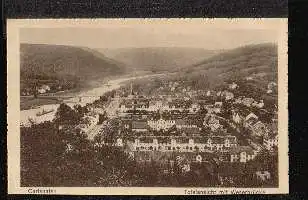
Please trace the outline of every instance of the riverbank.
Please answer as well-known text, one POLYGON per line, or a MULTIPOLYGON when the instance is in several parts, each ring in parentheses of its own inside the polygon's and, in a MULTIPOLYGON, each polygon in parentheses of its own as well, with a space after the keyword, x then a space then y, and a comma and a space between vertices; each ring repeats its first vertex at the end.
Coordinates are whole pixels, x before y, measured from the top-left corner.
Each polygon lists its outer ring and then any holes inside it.
POLYGON ((55 104, 60 104, 61 102, 65 102, 66 97, 71 96, 82 96, 90 91, 94 89, 94 90, 95 91, 90 94, 94 96, 97 95, 95 92, 99 92, 101 91, 96 91, 95 88, 100 88, 103 86, 101 85, 106 85, 119 84, 119 81, 123 82, 131 80, 135 78, 140 78, 149 76, 153 76, 162 75, 160 74, 153 74, 149 72, 137 72, 135 73, 130 73, 125 75, 117 76, 113 76, 105 77, 104 79, 100 80, 94 80, 86 83, 81 87, 76 88, 69 90, 61 91, 50 93, 42 94, 35 98, 32 96, 21 96, 20 101, 20 110, 27 110, 39 107, 39 106, 55 104), (57 98, 60 97, 62 98, 57 98))
MULTIPOLYGON (((99 87, 73 93, 67 93, 60 96, 74 96, 71 98, 67 98, 54 104, 49 104, 52 101, 45 101, 47 104, 43 104, 29 109, 21 110, 21 116, 20 121, 21 125, 27 126, 31 125, 31 122, 37 123, 41 123, 45 121, 49 121, 53 120, 55 113, 61 102, 63 102, 72 107, 77 104, 84 106, 89 103, 91 103, 100 98, 105 93, 119 88, 128 81, 146 78, 160 76, 164 76, 168 74, 147 74, 149 75, 135 76, 127 76, 116 79, 109 80, 108 82, 104 81, 105 84, 103 84, 99 87), (52 110, 52 112, 37 117, 37 113, 41 112, 44 110, 52 110), (82 97, 80 102, 79 97, 82 97)), ((51 99, 55 99, 54 95, 50 95, 51 99)), ((43 101, 39 101, 37 102, 44 103, 43 101)))

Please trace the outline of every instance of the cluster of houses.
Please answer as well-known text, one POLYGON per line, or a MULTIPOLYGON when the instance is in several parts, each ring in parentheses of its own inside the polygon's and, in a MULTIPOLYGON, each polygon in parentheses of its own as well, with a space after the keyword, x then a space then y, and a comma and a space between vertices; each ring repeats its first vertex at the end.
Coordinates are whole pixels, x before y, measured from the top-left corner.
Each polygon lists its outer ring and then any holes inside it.
MULTIPOLYGON (((120 105, 119 110, 120 113, 129 113, 129 109, 134 109, 138 111, 144 111, 144 118, 137 120, 129 120, 125 122, 125 128, 130 130, 133 132, 145 133, 150 130, 159 131, 167 131, 174 127, 177 130, 182 130, 189 133, 193 132, 196 133, 200 133, 202 127, 197 125, 196 121, 178 118, 165 119, 161 117, 158 119, 151 118, 151 113, 155 112, 166 111, 170 112, 177 109, 177 110, 182 111, 186 109, 189 113, 194 114, 200 110, 200 104, 189 101, 175 99, 171 100, 166 100, 164 101, 160 99, 156 100, 144 98, 136 99, 138 98, 133 98, 129 99, 125 99, 120 105)), ((251 132, 252 136, 261 137, 263 138, 263 144, 266 149, 270 150, 278 146, 277 130, 276 132, 268 128, 266 124, 259 120, 257 116, 253 112, 244 117, 239 113, 232 110, 232 120, 236 126, 242 126, 251 132)), ((216 114, 221 113, 223 102, 215 102, 214 104, 204 105, 204 107, 207 111, 207 115, 203 122, 203 127, 208 127, 212 132, 216 132, 220 130, 225 130, 216 114)), ((245 104, 249 101, 248 105, 252 105, 255 101, 251 98, 244 98, 241 103, 245 104)), ((263 101, 262 104, 258 106, 263 108, 263 101)), ((235 83, 232 87, 236 88, 235 83)))
POLYGON ((215 115, 211 114, 207 114, 204 119, 203 124, 204 127, 208 127, 211 131, 212 132, 216 132, 220 130, 223 130, 223 126, 224 125, 220 124, 220 118, 219 118, 215 115))
POLYGON ((165 100, 161 99, 157 100, 151 100, 143 98, 130 98, 123 100, 120 104, 119 109, 118 109, 120 113, 124 113, 128 112, 132 110, 141 110, 149 112, 166 111, 177 111, 175 110, 182 112, 186 110, 192 113, 196 113, 200 109, 200 105, 196 103, 192 103, 189 101, 177 99, 173 99, 165 100))
POLYGON ((227 151, 231 148, 237 146, 237 141, 235 136, 228 135, 226 136, 198 137, 188 138, 190 137, 166 137, 162 136, 146 137, 140 137, 135 139, 133 145, 133 151, 168 151, 191 152, 211 152, 218 151, 222 152, 227 151))
POLYGON ((271 126, 271 131, 267 132, 263 137, 263 145, 267 150, 272 151, 278 148, 278 120, 273 118, 271 126))
POLYGON ((46 85, 42 85, 41 87, 37 88, 37 92, 40 94, 43 94, 49 92, 51 90, 50 86, 46 85))
POLYGON ((157 119, 153 119, 149 118, 151 119, 133 120, 123 120, 123 125, 124 129, 128 130, 134 133, 134 132, 139 133, 146 133, 150 131, 160 131, 165 132, 171 130, 171 129, 188 133, 198 133, 201 129, 194 121, 186 119, 165 119, 161 118, 157 119))
POLYGON ((158 88, 158 92, 163 93, 168 93, 166 94, 172 93, 175 95, 173 96, 182 97, 192 97, 198 95, 198 94, 203 92, 203 90, 195 90, 190 86, 185 86, 184 87, 183 82, 179 82, 175 81, 176 82, 171 81, 167 83, 166 83, 162 86, 158 88))
POLYGON ((253 134, 253 135, 260 136, 258 137, 265 135, 270 131, 265 124, 261 122, 255 114, 251 113, 245 118, 244 128, 245 127, 250 130, 253 134))
MULTIPOLYGON (((51 89, 49 85, 43 84, 45 85, 40 85, 42 86, 38 87, 35 89, 38 94, 43 94, 49 92, 51 89)), ((21 93, 21 95, 27 96, 33 94, 33 90, 30 88, 24 88, 21 93)))
MULTIPOLYGON (((265 107, 262 99, 258 102, 252 98, 244 97, 235 97, 232 91, 236 90, 239 86, 235 83, 228 84, 228 90, 216 91, 202 91, 202 95, 208 96, 204 99, 192 98, 178 98, 173 95, 158 96, 153 98, 147 97, 139 97, 132 94, 124 98, 119 98, 120 102, 117 111, 124 129, 131 135, 130 139, 125 139, 120 136, 115 140, 115 145, 123 148, 128 151, 130 156, 139 163, 147 163, 158 162, 165 171, 168 168, 172 170, 175 165, 180 165, 183 172, 187 172, 191 170, 192 163, 204 163, 208 162, 231 163, 246 163, 254 160, 262 149, 273 150, 278 147, 278 138, 277 127, 271 127, 260 120, 258 116, 251 111, 265 107), (237 134, 246 134, 242 130, 247 130, 250 134, 246 138, 259 138, 246 144, 239 143, 236 134, 231 134, 225 126, 229 124, 235 130, 239 130, 237 134), (223 113, 228 102, 232 102, 231 114, 231 118, 225 118, 223 113), (234 111, 238 104, 246 106, 245 112, 234 111), (198 118, 200 113, 203 113, 202 118, 198 118), (206 112, 197 113, 201 110, 206 112), (163 114, 168 112, 168 116, 163 114)), ((256 176, 260 179, 269 180, 270 174, 260 171, 256 176)), ((175 92, 179 87, 179 83, 169 83, 168 89, 175 92)), ((188 88, 183 88, 183 92, 192 91, 188 88)), ((278 124, 273 121, 273 126, 278 124)))
POLYGON ((252 134, 252 136, 257 136, 255 137, 263 138, 263 145, 267 150, 271 151, 276 148, 278 147, 278 134, 277 119, 273 119, 271 125, 271 127, 268 126, 259 120, 258 116, 252 113, 250 113, 245 119, 244 124, 243 122, 244 127, 248 129, 252 134))
POLYGON ((31 89, 29 88, 23 88, 21 91, 21 95, 26 96, 32 95, 33 93, 31 89))
POLYGON ((261 98, 260 102, 255 101, 253 98, 243 97, 239 97, 235 99, 234 103, 237 104, 241 104, 245 106, 250 107, 263 108, 264 106, 264 102, 261 98))
MULTIPOLYGON (((197 129, 199 130, 200 129, 194 122, 190 120, 178 119, 172 119, 170 120, 161 118, 157 120, 153 119, 150 119, 146 121, 132 121, 131 125, 132 131, 141 132, 147 131, 149 129, 157 131, 163 130, 161 131, 166 131, 174 127, 179 130, 197 129)), ((129 128, 129 126, 126 126, 126 128, 129 128)))
POLYGON ((237 112, 233 111, 232 118, 233 122, 237 124, 242 124, 246 129, 250 131, 252 137, 261 138, 263 139, 262 144, 264 148, 270 151, 278 147, 278 126, 277 119, 272 119, 272 123, 269 125, 265 124, 261 121, 260 121, 258 116, 253 113, 248 114, 245 118, 237 112))
MULTIPOLYGON (((241 163, 245 163, 249 161, 254 159, 258 152, 258 151, 249 146, 238 146, 237 140, 235 136, 228 135, 224 137, 215 136, 209 137, 196 137, 192 138, 182 137, 165 137, 161 136, 151 137, 140 137, 136 138, 130 145, 130 151, 133 152, 133 156, 137 161, 144 162, 139 156, 142 155, 144 156, 153 154, 154 153, 161 154, 163 153, 177 155, 191 155, 187 161, 188 162, 209 162, 212 158, 211 153, 216 153, 219 157, 219 161, 226 162, 234 163, 238 162, 241 163)), ((145 160, 149 162, 156 161, 155 159, 148 156, 148 159, 145 160)), ((117 140, 119 146, 124 143, 120 140, 117 140)))

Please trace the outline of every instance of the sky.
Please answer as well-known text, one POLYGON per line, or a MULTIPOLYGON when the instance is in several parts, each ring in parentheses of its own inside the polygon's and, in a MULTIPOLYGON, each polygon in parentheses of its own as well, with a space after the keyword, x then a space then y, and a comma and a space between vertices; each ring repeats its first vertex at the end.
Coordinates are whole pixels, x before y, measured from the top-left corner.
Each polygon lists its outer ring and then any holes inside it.
POLYGON ((264 22, 252 23, 225 23, 207 22, 201 21, 192 23, 188 21, 175 23, 158 22, 154 23, 147 23, 143 21, 139 21, 134 23, 124 23, 118 20, 116 23, 87 23, 87 26, 78 23, 72 24, 72 23, 60 25, 59 23, 48 26, 30 26, 20 29, 20 43, 48 44, 79 46, 94 48, 120 48, 143 47, 186 47, 210 49, 230 49, 245 45, 263 43, 275 43, 278 39, 277 23, 272 22, 262 23, 264 22))

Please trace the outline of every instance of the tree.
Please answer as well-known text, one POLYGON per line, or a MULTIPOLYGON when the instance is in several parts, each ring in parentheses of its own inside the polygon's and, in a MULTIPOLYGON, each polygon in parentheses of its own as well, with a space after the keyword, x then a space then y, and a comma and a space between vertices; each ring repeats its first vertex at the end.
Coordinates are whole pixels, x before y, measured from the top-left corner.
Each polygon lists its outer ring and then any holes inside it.
POLYGON ((25 186, 47 186, 52 185, 52 181, 56 180, 55 173, 58 165, 62 159, 65 151, 65 143, 61 134, 59 134, 52 122, 45 122, 40 124, 34 125, 30 127, 22 127, 21 130, 21 184, 25 186))
MULTIPOLYGON (((94 146, 95 143, 101 142, 102 137, 96 137, 94 142, 87 140, 87 136, 80 131, 76 125, 67 125, 59 129, 58 122, 46 122, 39 124, 35 124, 30 127, 21 127, 21 185, 31 187, 39 186, 43 187, 58 186, 66 187, 75 186, 130 186, 141 185, 143 180, 138 171, 136 163, 128 158, 128 157, 122 149, 116 147, 100 146, 94 146)), ((58 120, 66 117, 67 112, 73 111, 63 104, 58 113, 58 120)), ((113 128, 117 125, 116 121, 111 123, 113 128)))
POLYGON ((100 95, 100 99, 103 103, 108 101, 108 97, 105 95, 101 96, 100 95))
MULTIPOLYGON (((76 124, 80 122, 81 118, 83 115, 77 111, 74 110, 70 107, 64 103, 61 103, 59 107, 56 112, 54 121, 59 124, 76 124)), ((80 107, 77 108, 80 109, 80 107)))
POLYGON ((105 110, 103 114, 99 114, 99 120, 98 124, 102 124, 106 119, 107 121, 107 114, 105 110))

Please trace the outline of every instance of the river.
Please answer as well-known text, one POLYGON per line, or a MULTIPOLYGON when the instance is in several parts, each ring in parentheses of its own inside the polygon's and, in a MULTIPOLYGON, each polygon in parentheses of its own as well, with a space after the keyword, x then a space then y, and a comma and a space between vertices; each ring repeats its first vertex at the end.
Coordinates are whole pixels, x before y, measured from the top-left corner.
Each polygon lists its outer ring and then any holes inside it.
MULTIPOLYGON (((132 77, 119 78, 111 80, 99 87, 93 88, 86 91, 75 93, 76 97, 69 99, 68 99, 63 102, 72 107, 77 104, 84 106, 88 103, 91 103, 100 98, 100 96, 108 92, 119 88, 127 81, 138 79, 154 77, 168 75, 166 74, 154 74, 152 75, 147 75, 132 77), (82 96, 88 96, 85 98, 83 97, 82 100, 81 102, 78 102, 79 97, 82 97, 82 96)), ((60 104, 49 104, 47 105, 42 105, 35 108, 30 109, 26 110, 21 110, 20 123, 20 124, 24 126, 28 126, 31 125, 31 121, 35 122, 36 123, 41 123, 45 121, 50 121, 54 119, 55 115, 56 112, 60 104), (37 114, 42 112, 44 111, 48 112, 48 113, 38 116, 37 114)))

